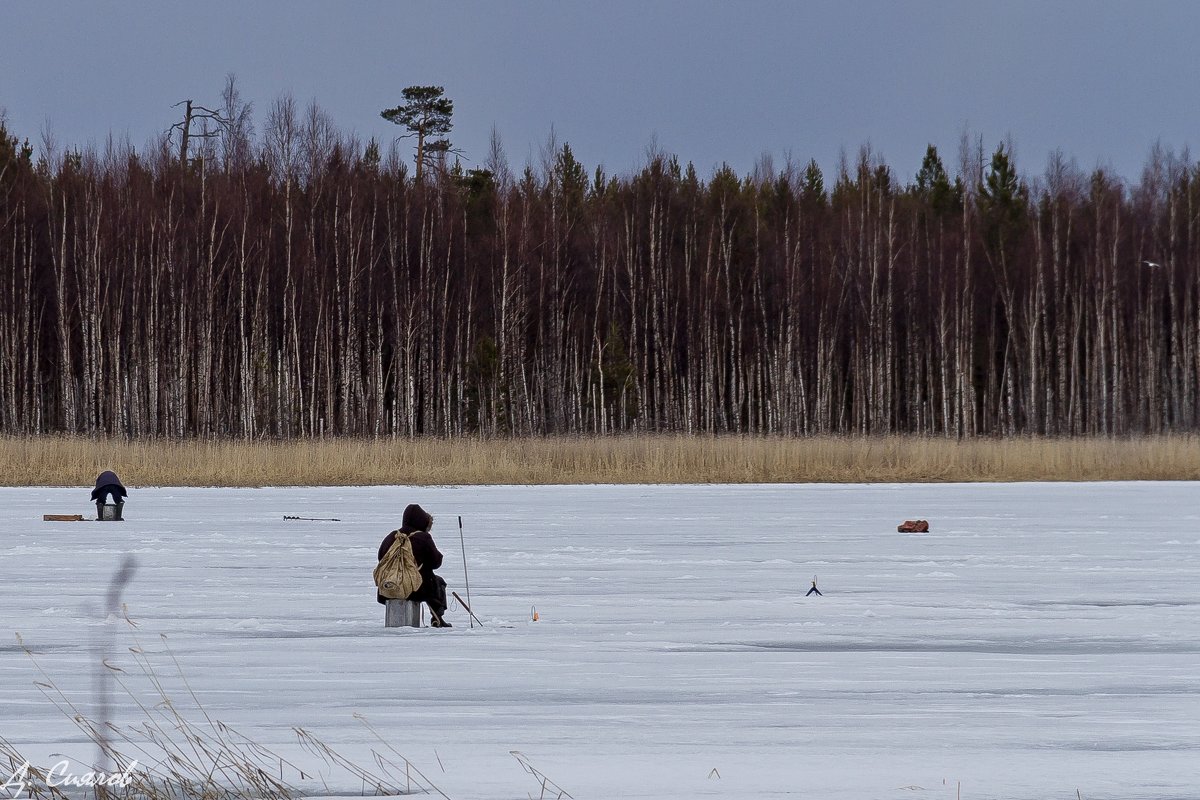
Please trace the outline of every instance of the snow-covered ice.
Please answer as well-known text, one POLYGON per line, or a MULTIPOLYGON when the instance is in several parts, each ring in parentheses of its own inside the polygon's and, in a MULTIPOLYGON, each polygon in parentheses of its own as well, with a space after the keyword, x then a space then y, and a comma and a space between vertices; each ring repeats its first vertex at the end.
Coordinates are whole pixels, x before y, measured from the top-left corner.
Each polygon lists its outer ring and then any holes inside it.
MULTIPOLYGON (((36 762, 57 753, 92 757, 78 729, 35 688, 39 666, 81 708, 92 710, 100 631, 116 636, 113 661, 135 685, 134 638, 185 707, 186 691, 171 654, 209 715, 301 760, 293 728, 302 726, 345 754, 368 761, 372 742, 359 713, 454 800, 538 797, 539 786, 510 753, 514 750, 576 798, 954 798, 1050 798, 1200 798, 1200 486, 1191 482, 1098 484, 633 486, 412 488, 131 489, 123 523, 42 523, 42 513, 95 513, 86 488, 0 488, 5 518, 0 547, 0 734, 36 762), (463 518, 472 606, 487 625, 470 629, 465 611, 451 607, 452 630, 385 629, 370 579, 377 546, 408 502, 419 502, 437 518, 432 534, 447 557, 440 573, 465 597, 457 515, 463 518), (136 629, 99 613, 109 578, 127 552, 139 565, 123 597, 136 629), (930 520, 930 534, 899 534, 895 525, 911 517, 930 520), (340 518, 340 522, 284 521, 284 515, 340 518), (804 597, 815 574, 824 597, 804 597), (16 642, 17 632, 38 657, 33 662, 16 642)), ((129 696, 116 691, 113 720, 128 725, 142 716, 129 696)))

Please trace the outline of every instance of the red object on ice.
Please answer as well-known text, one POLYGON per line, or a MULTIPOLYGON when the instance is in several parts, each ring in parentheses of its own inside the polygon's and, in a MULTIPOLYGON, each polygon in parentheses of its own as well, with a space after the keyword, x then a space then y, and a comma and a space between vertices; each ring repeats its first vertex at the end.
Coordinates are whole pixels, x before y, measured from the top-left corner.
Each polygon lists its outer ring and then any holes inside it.
POLYGON ((925 520, 907 520, 897 527, 898 532, 915 533, 924 533, 929 531, 929 523, 925 520))

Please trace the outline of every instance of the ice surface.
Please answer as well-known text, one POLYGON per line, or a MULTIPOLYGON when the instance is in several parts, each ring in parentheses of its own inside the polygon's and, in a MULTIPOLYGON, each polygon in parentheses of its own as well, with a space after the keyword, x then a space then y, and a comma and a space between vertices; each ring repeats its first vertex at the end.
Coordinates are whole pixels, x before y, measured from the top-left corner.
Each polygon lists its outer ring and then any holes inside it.
MULTIPOLYGON (((141 693, 129 646, 139 642, 182 707, 187 691, 164 647, 169 647, 208 714, 302 760, 293 728, 304 727, 346 754, 369 761, 373 740, 354 714, 362 714, 452 799, 538 797, 539 786, 508 751, 516 750, 578 800, 589 798, 954 798, 1015 798, 1200 798, 1200 532, 1196 483, 1119 484, 646 486, 409 488, 131 489, 123 523, 46 523, 42 513, 94 513, 86 489, 0 488, 6 519, 0 539, 0 734, 36 761, 55 753, 91 755, 78 729, 33 686, 41 668, 81 708, 94 711, 98 642, 116 636, 113 662, 141 693), (384 629, 370 580, 377 547, 408 502, 419 502, 437 518, 432 534, 447 557, 440 574, 465 597, 457 515, 463 517, 472 605, 487 626, 469 629, 467 614, 451 605, 452 630, 384 629), (110 576, 126 552, 140 564, 123 597, 136 629, 99 611, 110 576), (912 517, 930 520, 929 534, 898 534, 895 525, 912 517), (341 522, 284 521, 282 516, 337 517, 341 522), (35 664, 16 643, 15 632, 38 654, 35 664), (804 597, 815 574, 824 597, 804 597)), ((118 689, 111 700, 117 723, 141 718, 131 698, 118 689)), ((357 795, 358 785, 330 787, 357 795)))

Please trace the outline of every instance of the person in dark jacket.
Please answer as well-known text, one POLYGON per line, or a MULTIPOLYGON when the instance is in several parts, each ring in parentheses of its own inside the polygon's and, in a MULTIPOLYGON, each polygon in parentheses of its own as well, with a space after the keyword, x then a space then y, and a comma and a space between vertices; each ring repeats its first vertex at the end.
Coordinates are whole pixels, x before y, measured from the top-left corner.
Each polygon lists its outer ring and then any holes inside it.
POLYGON ((95 487, 91 494, 91 499, 97 503, 97 519, 103 519, 103 507, 110 497, 118 507, 116 519, 121 519, 121 507, 127 495, 127 491, 114 471, 104 471, 97 477, 95 487))
MULTIPOLYGON (((430 532, 434 518, 417 504, 409 504, 404 511, 400 533, 409 534, 414 558, 419 567, 422 580, 420 588, 406 599, 426 603, 431 613, 431 626, 436 627, 452 627, 444 618, 447 606, 445 581, 433 572, 442 565, 443 556, 436 546, 430 532)), ((395 531, 385 537, 380 545, 377 560, 381 560, 395 542, 395 531)), ((378 603, 386 603, 386 599, 377 593, 378 603)))

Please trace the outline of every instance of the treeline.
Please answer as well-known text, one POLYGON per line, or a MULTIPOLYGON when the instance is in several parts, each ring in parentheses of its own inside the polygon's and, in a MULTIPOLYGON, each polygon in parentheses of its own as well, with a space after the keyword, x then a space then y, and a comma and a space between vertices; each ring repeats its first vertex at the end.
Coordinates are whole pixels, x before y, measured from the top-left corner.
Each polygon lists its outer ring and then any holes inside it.
POLYGON ((932 146, 911 186, 867 150, 827 179, 815 163, 775 167, 765 158, 748 177, 724 167, 705 177, 666 154, 652 152, 638 171, 617 177, 583 167, 567 145, 550 145, 542 162, 514 173, 497 140, 479 170, 445 163, 416 183, 401 154, 343 135, 320 109, 280 98, 254 136, 247 109, 227 97, 229 123, 184 151, 165 139, 139 153, 127 145, 41 155, 0 126, 0 433, 59 432, 144 437, 240 437, 524 435, 656 431, 765 434, 1112 435, 1200 429, 1200 168, 1157 150, 1135 186, 1101 170, 1086 175, 1057 155, 1037 179, 1021 179, 1010 149, 965 141, 950 168, 932 146))

